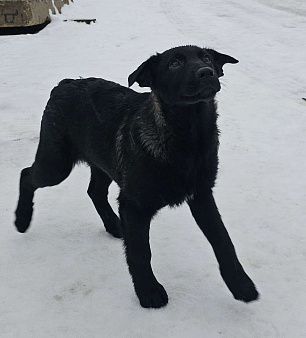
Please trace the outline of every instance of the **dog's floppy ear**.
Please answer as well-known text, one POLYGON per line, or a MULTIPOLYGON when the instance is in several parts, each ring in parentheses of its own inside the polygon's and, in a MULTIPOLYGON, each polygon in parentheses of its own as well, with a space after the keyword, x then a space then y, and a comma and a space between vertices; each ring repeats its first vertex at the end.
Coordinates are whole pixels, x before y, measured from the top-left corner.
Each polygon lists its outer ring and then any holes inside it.
POLYGON ((152 56, 147 60, 140 65, 133 73, 129 75, 128 79, 128 83, 129 87, 133 85, 136 81, 138 83, 140 87, 151 87, 153 81, 154 75, 154 66, 157 62, 158 54, 153 56, 152 56))
POLYGON ((228 55, 217 52, 214 50, 208 50, 212 55, 216 66, 218 71, 218 76, 220 77, 224 75, 223 70, 222 68, 224 64, 229 63, 230 63, 234 64, 239 62, 238 60, 228 55))

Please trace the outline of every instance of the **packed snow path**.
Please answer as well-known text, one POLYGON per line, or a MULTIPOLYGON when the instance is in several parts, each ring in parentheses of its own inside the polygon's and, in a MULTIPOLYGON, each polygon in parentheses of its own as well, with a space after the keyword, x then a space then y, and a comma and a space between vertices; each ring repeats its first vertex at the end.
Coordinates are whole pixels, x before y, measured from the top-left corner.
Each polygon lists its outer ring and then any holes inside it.
MULTIPOLYGON (((305 337, 306 287, 306 215, 305 211, 306 177, 306 102, 301 99, 306 96, 306 77, 305 56, 306 6, 304 1, 248 0, 200 0, 134 1, 92 0, 89 5, 87 1, 76 0, 72 5, 64 7, 62 15, 53 17, 53 22, 37 35, 0 37, 0 122, 1 219, 0 250, 0 337, 17 337, 132 337, 305 337), (28 233, 21 235, 15 231, 13 223, 18 194, 19 170, 32 164, 38 141, 41 115, 51 90, 63 77, 102 77, 126 85, 128 75, 149 56, 175 46, 186 44, 208 46, 237 58, 241 63, 225 66, 222 91, 218 94, 221 133, 220 168, 215 194, 221 214, 236 247, 241 262, 258 287, 262 297, 259 301, 247 305, 234 300, 219 275, 216 260, 208 243, 195 224, 187 207, 172 210, 164 209, 153 222, 151 229, 152 262, 155 273, 169 293, 169 306, 159 310, 146 310, 141 308, 134 293, 126 265, 121 241, 111 238, 106 232, 86 192, 90 172, 85 166, 76 168, 69 178, 59 186, 36 192, 33 223, 28 233), (87 25, 63 19, 97 18, 96 24, 87 25)), ((112 184, 110 194, 111 204, 116 208, 117 187, 112 184)))

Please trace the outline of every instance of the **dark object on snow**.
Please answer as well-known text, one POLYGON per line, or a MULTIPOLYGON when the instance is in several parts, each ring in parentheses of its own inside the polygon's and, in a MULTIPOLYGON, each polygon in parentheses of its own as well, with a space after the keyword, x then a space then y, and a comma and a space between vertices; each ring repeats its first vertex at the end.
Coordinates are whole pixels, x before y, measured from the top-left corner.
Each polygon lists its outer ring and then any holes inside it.
POLYGON ((108 232, 114 236, 124 238, 127 262, 136 293, 143 307, 159 308, 167 304, 168 296, 163 286, 159 284, 152 271, 149 238, 150 221, 158 210, 166 206, 176 206, 187 202, 198 225, 211 244, 219 264, 222 277, 235 298, 247 302, 258 299, 258 293, 252 281, 244 271, 236 255, 234 247, 219 214, 212 192, 217 173, 218 161, 218 137, 216 104, 214 100, 215 95, 220 89, 219 77, 223 75, 222 67, 226 63, 238 63, 236 59, 209 49, 204 49, 194 46, 185 46, 171 49, 151 57, 129 76, 129 87, 136 81, 142 87, 151 87, 152 93, 139 93, 115 83, 95 78, 73 80, 66 79, 53 89, 43 115, 39 145, 33 166, 22 170, 20 184, 20 194, 16 215, 16 228, 23 233, 29 228, 32 215, 32 200, 36 189, 59 184, 69 175, 75 163, 85 160, 91 168, 91 178, 88 193, 108 232), (107 201, 108 188, 113 179, 120 186, 119 207, 120 220, 115 214, 107 201))
POLYGON ((306 101, 306 98, 301 98, 305 101, 306 101))
POLYGON ((20 27, 22 26, 14 27, 0 27, 0 36, 3 35, 12 35, 31 34, 35 34, 39 32, 47 26, 51 21, 47 19, 44 23, 38 25, 28 26, 20 27))
POLYGON ((64 20, 64 22, 71 21, 77 22, 81 22, 83 23, 85 22, 87 24, 96 23, 96 19, 74 19, 72 20, 64 20))

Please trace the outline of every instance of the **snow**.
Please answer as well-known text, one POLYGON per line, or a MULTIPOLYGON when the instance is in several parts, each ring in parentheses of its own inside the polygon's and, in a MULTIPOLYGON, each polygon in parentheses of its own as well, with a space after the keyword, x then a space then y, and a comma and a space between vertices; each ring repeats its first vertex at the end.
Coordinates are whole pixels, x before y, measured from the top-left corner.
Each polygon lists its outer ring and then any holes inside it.
MULTIPOLYGON (((52 16, 52 23, 37 35, 0 36, 1 63, 0 102, 1 129, 0 134, 1 227, 0 232, 0 337, 9 337, 224 337, 305 337, 306 288, 306 229, 305 197, 306 187, 306 123, 305 80, 306 76, 305 55, 306 6, 304 0, 285 1, 267 0, 188 0, 168 0, 84 1, 77 0, 63 9, 63 15, 52 16), (41 115, 51 90, 62 78, 101 77, 127 85, 127 76, 152 54, 183 44, 208 46, 239 59, 240 63, 226 66, 222 90, 218 95, 221 132, 220 169, 215 192, 215 198, 243 265, 256 284, 261 294, 260 301, 246 304, 234 300, 220 277, 216 260, 208 243, 195 224, 186 205, 175 210, 163 209, 152 223, 151 239, 154 273, 168 291, 169 305, 160 310, 148 310, 141 308, 135 295, 125 262, 122 242, 113 238, 106 233, 86 191, 89 180, 89 170, 84 166, 77 167, 68 179, 59 186, 39 190, 35 196, 34 218, 28 233, 21 235, 13 227, 20 170, 32 164, 38 141, 41 115), (87 25, 63 19, 97 19, 96 24, 87 25)), ((112 185, 110 191, 111 204, 116 208, 117 187, 112 185)))

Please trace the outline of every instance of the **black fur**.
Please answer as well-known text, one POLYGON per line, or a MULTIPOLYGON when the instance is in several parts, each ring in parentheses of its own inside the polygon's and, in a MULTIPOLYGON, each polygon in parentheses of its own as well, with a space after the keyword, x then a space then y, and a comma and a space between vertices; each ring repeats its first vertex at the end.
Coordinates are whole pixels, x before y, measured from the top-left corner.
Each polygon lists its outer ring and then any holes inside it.
POLYGON ((184 46, 171 49, 151 57, 129 76, 129 86, 138 81, 140 86, 151 87, 151 92, 141 94, 112 82, 94 78, 74 80, 68 79, 62 81, 52 91, 42 119, 40 140, 35 160, 32 166, 22 171, 20 183, 20 196, 16 212, 16 227, 21 232, 26 232, 32 217, 34 191, 38 188, 59 184, 68 176, 76 162, 84 161, 89 164, 92 173, 88 193, 104 223, 106 230, 116 237, 124 237, 127 262, 137 295, 143 307, 160 308, 168 303, 168 295, 153 274, 150 262, 149 229, 151 220, 157 211, 167 205, 174 206, 187 202, 197 223, 211 244, 219 264, 222 277, 235 298, 247 302, 257 299, 258 294, 254 285, 240 264, 229 236, 223 224, 212 194, 218 166, 218 137, 216 104, 213 97, 220 89, 219 77, 223 75, 222 67, 226 63, 238 63, 236 59, 209 49, 204 49, 194 46, 184 46), (107 201, 108 188, 113 179, 120 186, 119 205, 120 220, 115 214, 107 201))

